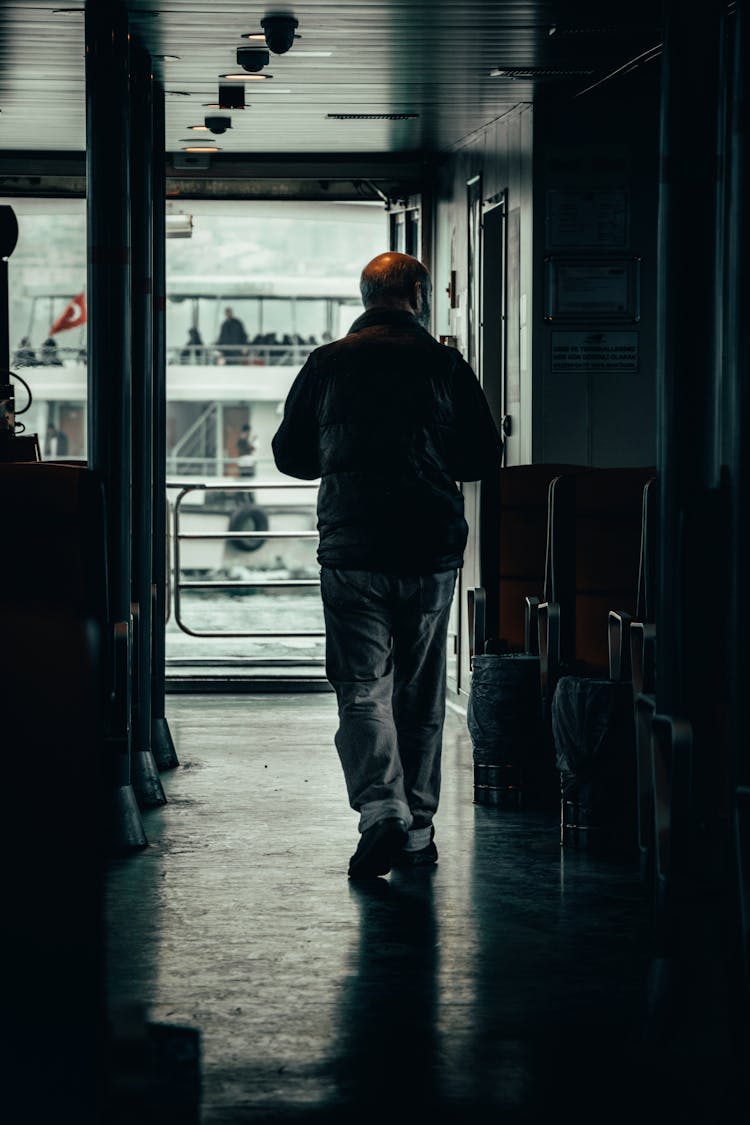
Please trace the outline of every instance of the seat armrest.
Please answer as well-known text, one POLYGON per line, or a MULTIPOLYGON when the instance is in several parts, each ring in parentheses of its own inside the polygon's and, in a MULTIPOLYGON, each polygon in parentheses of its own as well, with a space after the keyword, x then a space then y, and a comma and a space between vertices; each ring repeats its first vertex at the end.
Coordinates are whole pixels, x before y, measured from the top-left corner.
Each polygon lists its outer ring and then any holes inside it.
POLYGON ((540 598, 533 596, 527 596, 525 599, 525 621, 524 626, 525 650, 528 654, 535 655, 539 655, 538 624, 538 611, 540 603, 540 598))
POLYGON ((486 592, 482 586, 467 589, 467 606, 468 614, 467 619, 469 643, 469 656, 471 661, 474 656, 484 653, 486 625, 486 592))
POLYGON ((623 682, 631 679, 631 667, 629 634, 632 622, 632 615, 620 610, 611 610, 608 615, 608 642, 609 676, 612 681, 623 682))
POLYGON ((641 693, 653 693, 655 689, 655 625, 635 621, 630 624, 629 637, 630 659, 634 698, 641 693))
POLYGON ((544 717, 549 716, 554 689, 560 676, 561 653, 560 648, 560 605, 555 602, 545 602, 538 605, 538 644, 540 663, 540 682, 544 717))
POLYGON ((655 693, 656 689, 656 626, 652 624, 646 624, 644 630, 643 692, 655 693))
POLYGON ((688 720, 664 715, 654 714, 651 727, 651 749, 652 785, 654 800, 654 834, 656 875, 663 887, 670 877, 684 878, 689 867, 690 843, 691 780, 693 769, 693 728, 688 720))

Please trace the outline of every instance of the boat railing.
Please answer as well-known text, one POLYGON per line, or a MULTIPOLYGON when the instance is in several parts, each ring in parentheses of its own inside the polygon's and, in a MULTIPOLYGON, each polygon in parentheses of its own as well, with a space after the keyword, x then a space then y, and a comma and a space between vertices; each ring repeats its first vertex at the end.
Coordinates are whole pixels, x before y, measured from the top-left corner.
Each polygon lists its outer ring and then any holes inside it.
MULTIPOLYGON (((209 344, 201 345, 167 346, 167 363, 171 366, 301 366, 318 344, 312 341, 305 343, 254 343, 233 346, 209 344)), ((11 368, 76 366, 87 364, 87 349, 85 344, 75 346, 61 345, 18 348, 11 356, 11 368)))
MULTIPOLYGON (((318 532, 268 529, 250 531, 228 530, 221 532, 186 532, 181 526, 181 511, 186 497, 195 492, 245 493, 248 489, 249 481, 211 484, 203 482, 173 480, 166 483, 169 490, 178 490, 172 504, 172 538, 174 558, 174 577, 172 589, 175 622, 181 631, 192 637, 237 639, 242 638, 322 638, 325 632, 317 630, 252 630, 232 631, 196 630, 185 622, 183 614, 182 595, 187 591, 256 591, 264 589, 283 589, 296 590, 320 586, 318 578, 273 579, 261 577, 242 579, 181 579, 181 544, 192 541, 265 540, 318 540, 318 532)), ((252 480, 252 489, 309 491, 312 498, 319 487, 317 482, 297 481, 293 482, 252 480)))
POLYGON ((11 354, 11 368, 44 367, 56 367, 86 364, 87 360, 87 351, 85 345, 43 345, 36 347, 20 347, 11 354))
POLYGON ((315 342, 278 343, 250 343, 246 345, 217 345, 213 344, 187 345, 180 347, 169 346, 167 350, 167 363, 172 366, 188 366, 192 365, 209 366, 237 365, 246 366, 301 366, 317 345, 315 342))

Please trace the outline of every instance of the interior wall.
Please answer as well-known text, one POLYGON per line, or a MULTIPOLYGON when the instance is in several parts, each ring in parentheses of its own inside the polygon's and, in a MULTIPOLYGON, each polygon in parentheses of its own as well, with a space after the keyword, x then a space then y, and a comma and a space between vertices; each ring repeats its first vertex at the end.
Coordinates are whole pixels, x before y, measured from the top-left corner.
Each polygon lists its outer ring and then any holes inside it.
MULTIPOLYGON (((533 212, 532 175, 533 107, 521 106, 479 130, 450 153, 440 172, 435 215, 435 333, 453 338, 462 355, 468 355, 468 207, 467 184, 476 176, 481 176, 481 195, 483 211, 504 199, 506 209, 507 289, 504 302, 506 317, 506 392, 503 410, 511 419, 512 432, 506 442, 505 457, 506 465, 531 462, 531 353, 528 335, 531 303, 533 212), (449 294, 452 270, 455 275, 453 302, 449 294)), ((498 377, 499 372, 477 371, 484 384, 498 377)), ((497 315, 502 315, 499 293, 497 315)), ((492 304, 484 293, 485 307, 492 304)))
MULTIPOLYGON (((530 328, 533 216, 532 175, 533 108, 523 105, 474 133, 447 156, 439 172, 434 215, 434 301, 436 334, 454 344, 465 358, 469 355, 468 297, 469 293, 469 182, 479 175, 482 213, 503 203, 506 210, 506 293, 475 293, 478 310, 495 308, 498 319, 505 313, 505 388, 498 386, 503 372, 483 366, 481 352, 476 365, 499 427, 502 413, 510 417, 511 432, 505 443, 505 464, 529 463, 532 458, 532 401, 530 328)), ((466 517, 471 529, 456 597, 459 605, 457 681, 449 685, 461 694, 467 694, 470 681, 466 616, 466 589, 481 584, 479 545, 479 485, 463 484, 466 517)))
POLYGON ((657 163, 658 99, 652 96, 630 97, 603 97, 594 92, 574 101, 537 103, 534 120, 534 261, 533 350, 534 388, 533 460, 567 462, 605 467, 655 463, 656 231, 659 176, 657 163), (616 309, 618 285, 611 279, 623 270, 639 285, 639 294, 629 294, 624 312, 616 309))

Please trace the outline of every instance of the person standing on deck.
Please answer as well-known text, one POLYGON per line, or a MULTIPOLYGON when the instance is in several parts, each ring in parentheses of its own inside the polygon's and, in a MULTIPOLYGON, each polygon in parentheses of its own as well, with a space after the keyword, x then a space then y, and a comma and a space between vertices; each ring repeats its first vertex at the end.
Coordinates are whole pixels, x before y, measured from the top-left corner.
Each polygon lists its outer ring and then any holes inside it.
POLYGON ((244 346, 249 342, 243 322, 239 318, 234 316, 234 310, 229 306, 225 310, 225 318, 220 327, 219 335, 216 342, 224 358, 226 364, 240 364, 244 346))
POLYGON ((326 673, 338 697, 339 728, 335 738, 352 808, 359 812, 360 841, 348 867, 351 879, 384 875, 394 866, 433 865, 437 859, 433 822, 439 799, 448 622, 458 567, 462 565, 468 531, 457 481, 475 481, 495 473, 501 466, 501 441, 476 376, 457 351, 437 343, 429 333, 431 288, 429 271, 417 258, 389 251, 371 260, 361 274, 360 287, 365 310, 344 337, 312 352, 290 390, 272 446, 277 469, 292 477, 321 480, 318 500, 319 558, 326 633, 326 673))

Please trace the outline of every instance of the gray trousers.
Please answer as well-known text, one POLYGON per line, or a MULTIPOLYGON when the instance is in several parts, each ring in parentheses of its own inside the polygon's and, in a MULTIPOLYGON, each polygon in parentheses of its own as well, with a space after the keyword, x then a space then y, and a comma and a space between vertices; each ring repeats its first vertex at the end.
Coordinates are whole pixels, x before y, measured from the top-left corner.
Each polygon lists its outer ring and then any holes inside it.
POLYGON ((334 741, 343 767, 351 807, 360 813, 359 831, 363 832, 385 817, 400 816, 412 830, 428 828, 437 809, 440 789, 440 764, 445 706, 446 640, 456 570, 411 578, 325 567, 320 572, 326 631, 326 674, 338 697, 339 727, 334 741))

